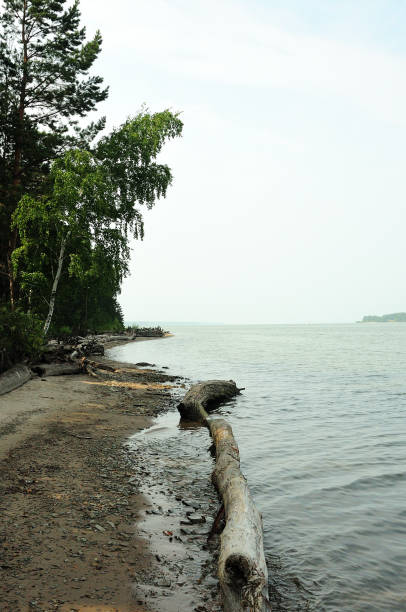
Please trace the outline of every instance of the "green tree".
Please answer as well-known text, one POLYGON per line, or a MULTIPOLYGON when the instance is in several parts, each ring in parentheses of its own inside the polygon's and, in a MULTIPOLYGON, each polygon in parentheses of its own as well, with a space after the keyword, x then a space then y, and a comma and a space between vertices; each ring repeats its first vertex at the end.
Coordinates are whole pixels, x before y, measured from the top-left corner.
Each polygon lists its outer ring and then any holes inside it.
MULTIPOLYGON (((48 332, 53 316, 57 292, 65 270, 69 277, 77 279, 80 285, 87 288, 94 280, 109 277, 114 299, 118 292, 122 278, 128 273, 129 239, 131 235, 142 239, 144 234, 143 215, 140 207, 151 208, 159 198, 164 197, 173 177, 169 166, 157 162, 157 158, 167 140, 181 135, 183 125, 178 115, 167 110, 150 115, 145 109, 135 117, 128 120, 108 136, 102 138, 93 151, 73 150, 54 162, 51 171, 51 189, 49 195, 37 197, 26 195, 21 199, 13 216, 13 225, 21 235, 21 247, 14 249, 13 257, 14 271, 20 274, 23 289, 30 306, 30 292, 34 287, 49 290, 48 309, 43 332, 48 332)), ((105 284, 101 283, 100 292, 105 289, 105 284)))
POLYGON ((4 305, 0 305, 0 374, 19 360, 25 359, 28 357, 37 357, 43 342, 42 328, 40 319, 31 313, 25 313, 18 308, 12 311, 4 305))
POLYGON ((96 108, 96 104, 107 97, 107 89, 102 87, 102 78, 88 74, 101 49, 101 36, 98 31, 92 40, 86 41, 86 31, 80 25, 79 1, 66 7, 66 0, 3 0, 3 9, 0 18, 0 111, 1 115, 0 140, 0 253, 0 295, 3 300, 8 293, 13 306, 15 298, 14 276, 11 261, 11 253, 16 247, 18 239, 17 227, 10 231, 11 216, 24 192, 34 196, 43 191, 43 181, 49 171, 50 163, 69 146, 88 146, 89 142, 104 125, 104 119, 92 124, 85 130, 79 129, 77 120, 96 108), (4 283, 7 278, 9 287, 4 283))

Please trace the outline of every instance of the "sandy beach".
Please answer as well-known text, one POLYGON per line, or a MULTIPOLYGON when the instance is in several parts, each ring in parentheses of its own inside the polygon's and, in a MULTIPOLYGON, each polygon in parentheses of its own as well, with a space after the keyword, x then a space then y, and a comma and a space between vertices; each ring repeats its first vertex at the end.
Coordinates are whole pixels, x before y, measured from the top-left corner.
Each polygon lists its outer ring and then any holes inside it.
MULTIPOLYGON (((171 388, 184 386, 184 381, 158 371, 105 360, 117 370, 98 379, 84 375, 34 378, 19 389, 0 397, 0 507, 2 515, 0 530, 1 549, 0 556, 0 609, 5 612, 15 612, 28 610, 74 612, 150 611, 174 612, 178 610, 219 611, 215 562, 216 539, 207 545, 207 534, 218 508, 217 496, 208 478, 190 488, 186 478, 162 477, 159 453, 144 446, 144 453, 128 452, 125 445, 130 436, 149 427, 157 415, 173 407, 171 388), (198 525, 190 525, 188 519, 192 511, 202 513, 198 525)), ((178 467, 187 477, 187 465, 178 467)))

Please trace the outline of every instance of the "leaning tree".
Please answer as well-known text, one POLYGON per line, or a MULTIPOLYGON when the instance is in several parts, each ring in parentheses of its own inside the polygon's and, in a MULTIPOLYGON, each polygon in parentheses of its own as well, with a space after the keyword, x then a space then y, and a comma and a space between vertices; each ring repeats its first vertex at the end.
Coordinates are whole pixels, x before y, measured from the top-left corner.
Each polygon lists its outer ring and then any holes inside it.
MULTIPOLYGON (((98 284, 102 290, 105 275, 113 282, 111 298, 115 298, 122 279, 127 273, 130 253, 129 238, 143 238, 143 208, 151 208, 159 198, 164 197, 172 179, 170 167, 157 160, 166 141, 181 136, 183 125, 178 114, 167 110, 152 114, 144 110, 101 139, 91 151, 72 149, 54 162, 51 169, 49 193, 38 197, 26 195, 21 199, 13 215, 13 225, 20 233, 22 245, 14 250, 12 258, 15 272, 21 280, 23 292, 28 299, 33 288, 38 297, 42 296, 47 306, 43 333, 48 332, 54 313, 56 298, 62 284, 66 285, 74 277, 76 285, 83 279, 96 278, 95 262, 98 262, 98 284)), ((71 322, 68 315, 66 323, 71 322)))

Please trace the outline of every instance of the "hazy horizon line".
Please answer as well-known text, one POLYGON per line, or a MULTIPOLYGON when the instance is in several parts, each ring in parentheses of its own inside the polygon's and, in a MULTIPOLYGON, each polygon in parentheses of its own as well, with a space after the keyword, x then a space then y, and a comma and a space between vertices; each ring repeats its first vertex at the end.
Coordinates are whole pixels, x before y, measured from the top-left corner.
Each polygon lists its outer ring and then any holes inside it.
POLYGON ((132 319, 123 321, 125 326, 136 325, 142 326, 149 325, 167 325, 194 326, 192 325, 201 326, 242 326, 246 325, 255 326, 282 325, 342 325, 355 324, 362 321, 346 321, 302 322, 262 322, 258 323, 250 322, 243 322, 233 323, 210 321, 178 321, 156 320, 136 320, 132 319))

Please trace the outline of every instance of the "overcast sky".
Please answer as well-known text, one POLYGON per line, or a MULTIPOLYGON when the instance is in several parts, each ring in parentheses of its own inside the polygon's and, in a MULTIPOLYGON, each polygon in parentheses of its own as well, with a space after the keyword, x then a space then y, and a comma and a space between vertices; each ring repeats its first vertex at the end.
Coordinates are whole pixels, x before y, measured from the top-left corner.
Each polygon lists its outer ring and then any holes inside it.
POLYGON ((110 98, 99 107, 111 126, 121 123, 145 102, 153 112, 167 108, 183 112, 184 137, 167 145, 160 159, 173 169, 174 182, 166 198, 145 215, 145 240, 134 244, 130 278, 126 279, 120 300, 127 320, 148 320, 252 323, 352 322, 366 315, 406 310, 406 2, 391 0, 117 0, 112 2, 81 0, 82 15, 90 36, 99 27, 105 44, 96 69, 110 86, 110 98))

